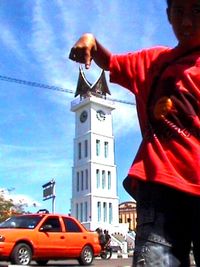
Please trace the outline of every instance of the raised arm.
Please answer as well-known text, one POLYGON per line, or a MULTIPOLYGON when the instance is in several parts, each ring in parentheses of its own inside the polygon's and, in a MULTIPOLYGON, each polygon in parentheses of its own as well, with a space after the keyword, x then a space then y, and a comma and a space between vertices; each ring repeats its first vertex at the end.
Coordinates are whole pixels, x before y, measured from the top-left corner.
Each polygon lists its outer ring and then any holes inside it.
POLYGON ((82 35, 72 48, 70 52, 69 57, 70 59, 79 63, 85 64, 85 68, 89 70, 91 63, 92 60, 101 68, 105 70, 109 70, 109 66, 111 53, 100 44, 92 34, 88 33, 82 35))

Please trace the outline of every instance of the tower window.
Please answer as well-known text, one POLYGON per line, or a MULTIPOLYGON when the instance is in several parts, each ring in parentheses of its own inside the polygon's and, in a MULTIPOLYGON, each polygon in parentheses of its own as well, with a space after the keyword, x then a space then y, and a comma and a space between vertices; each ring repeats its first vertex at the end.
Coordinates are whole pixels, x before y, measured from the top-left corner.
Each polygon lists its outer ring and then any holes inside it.
POLYGON ((88 209, 87 202, 85 202, 84 205, 84 221, 87 221, 88 213, 88 209))
POLYGON ((80 206, 80 221, 83 222, 83 203, 81 203, 80 206))
POLYGON ((104 157, 107 158, 108 156, 108 142, 104 142, 104 157))
POLYGON ((101 202, 97 202, 97 213, 98 219, 97 217, 99 223, 101 220, 101 202))
POLYGON ((100 140, 96 140, 96 156, 99 156, 100 154, 100 140))
POLYGON ((77 172, 77 179, 76 183, 77 193, 79 190, 79 172, 77 172))
POLYGON ((79 219, 79 212, 78 207, 79 209, 78 204, 79 203, 76 203, 76 218, 79 219))
POLYGON ((108 190, 112 189, 111 188, 111 173, 112 172, 108 171, 108 190))
POLYGON ((81 143, 78 143, 78 158, 81 159, 81 143))
POLYGON ((84 190, 84 173, 85 172, 81 171, 81 190, 84 190))
POLYGON ((84 148, 85 156, 86 157, 88 157, 88 140, 85 140, 84 145, 85 143, 85 150, 84 148))
POLYGON ((109 222, 111 225, 113 218, 113 212, 112 203, 109 203, 109 222))
POLYGON ((85 173, 85 189, 88 190, 89 186, 88 181, 89 183, 88 178, 88 171, 86 168, 85 173))
POLYGON ((107 220, 107 203, 105 202, 103 202, 103 219, 105 223, 107 220))
POLYGON ((105 170, 103 170, 102 173, 102 188, 104 189, 106 185, 106 179, 105 174, 105 170))
POLYGON ((99 188, 100 188, 100 172, 98 168, 96 171, 96 187, 99 188))

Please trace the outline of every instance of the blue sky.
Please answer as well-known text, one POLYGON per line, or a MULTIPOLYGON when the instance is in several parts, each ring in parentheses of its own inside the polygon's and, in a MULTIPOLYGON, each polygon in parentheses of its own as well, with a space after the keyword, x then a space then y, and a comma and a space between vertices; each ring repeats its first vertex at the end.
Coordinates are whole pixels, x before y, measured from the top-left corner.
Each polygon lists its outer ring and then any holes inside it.
MULTIPOLYGON (((40 83, 62 87, 75 92, 77 83, 79 65, 69 60, 68 56, 70 49, 83 32, 92 32, 102 44, 114 53, 123 53, 157 45, 175 46, 176 42, 165 14, 166 5, 165 0, 142 1, 137 0, 43 0, 0 0, 0 75, 40 83)), ((27 210, 36 211, 40 208, 46 208, 51 210, 51 200, 42 201, 42 185, 54 178, 56 182, 56 212, 68 213, 70 209, 71 186, 73 159, 73 141, 75 129, 75 116, 70 110, 70 105, 74 98, 73 94, 54 91, 7 82, 0 80, 0 189, 9 191, 5 194, 14 199, 23 201, 29 205, 27 210), (33 203, 37 203, 37 207, 33 207, 33 203)), ((115 161, 117 166, 118 180, 118 191, 120 202, 131 199, 122 186, 122 182, 126 175, 134 157, 141 140, 135 106, 116 103, 116 109, 113 113, 113 122, 115 141, 115 161)), ((134 96, 125 89, 116 85, 110 84, 108 74, 107 76, 108 84, 113 98, 128 101, 134 101, 134 96)), ((101 71, 93 63, 90 70, 84 72, 89 82, 94 82, 99 76, 101 71)))

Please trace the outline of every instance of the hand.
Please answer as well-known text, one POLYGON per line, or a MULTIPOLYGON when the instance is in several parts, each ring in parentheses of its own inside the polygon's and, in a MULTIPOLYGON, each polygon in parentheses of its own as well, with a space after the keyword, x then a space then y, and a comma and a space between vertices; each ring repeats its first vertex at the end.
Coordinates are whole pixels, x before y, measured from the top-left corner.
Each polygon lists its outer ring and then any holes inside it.
POLYGON ((91 62, 93 58, 93 54, 97 49, 96 41, 93 35, 89 33, 87 33, 81 36, 81 37, 75 44, 72 48, 69 55, 69 58, 74 61, 84 64, 85 64, 85 68, 88 69, 90 68, 91 62))

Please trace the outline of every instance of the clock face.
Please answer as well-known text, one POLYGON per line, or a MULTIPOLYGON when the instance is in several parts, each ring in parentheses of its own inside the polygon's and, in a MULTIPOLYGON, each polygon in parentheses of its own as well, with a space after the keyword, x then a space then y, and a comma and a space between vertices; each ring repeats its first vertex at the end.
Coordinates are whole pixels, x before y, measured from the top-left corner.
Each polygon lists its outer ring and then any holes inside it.
POLYGON ((96 115, 97 119, 101 121, 104 121, 106 118, 106 113, 102 110, 97 110, 96 115))
POLYGON ((88 116, 87 112, 85 109, 80 115, 80 120, 82 123, 86 121, 88 116))

